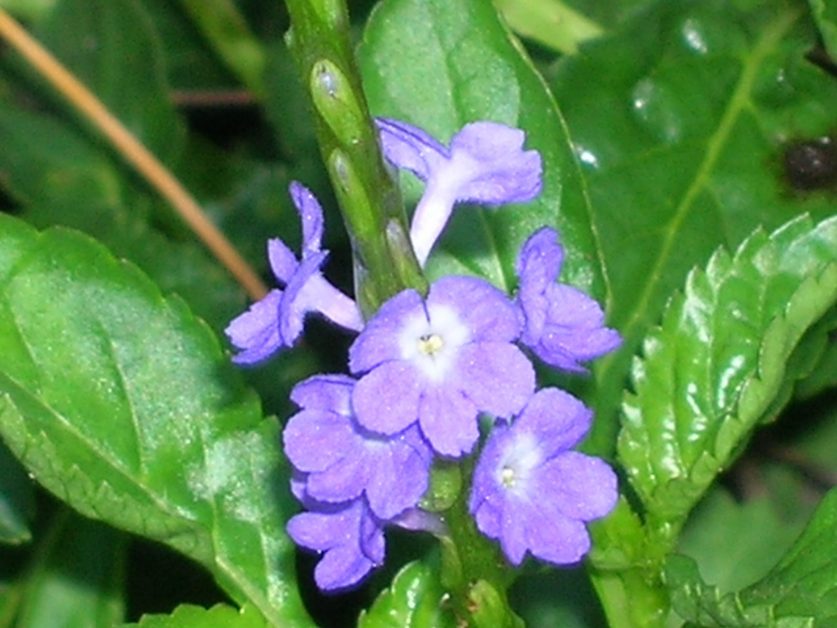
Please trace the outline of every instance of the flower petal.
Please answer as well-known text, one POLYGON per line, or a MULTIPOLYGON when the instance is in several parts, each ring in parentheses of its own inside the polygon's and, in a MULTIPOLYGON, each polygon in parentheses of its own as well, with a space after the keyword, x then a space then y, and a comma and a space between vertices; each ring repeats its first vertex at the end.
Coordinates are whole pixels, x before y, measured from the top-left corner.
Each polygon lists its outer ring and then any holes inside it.
POLYGON ((565 451, 579 444, 590 429, 593 415, 592 410, 575 397, 557 388, 544 388, 534 394, 515 422, 515 432, 529 432, 534 434, 548 456, 565 451))
POLYGON ((432 305, 446 305, 455 309, 464 324, 468 325, 473 340, 490 340, 511 342, 517 339, 520 332, 520 324, 515 308, 503 292, 482 279, 471 277, 448 276, 438 279, 431 287, 427 298, 428 308, 432 305))
POLYGON ((351 393, 356 380, 348 376, 340 374, 331 374, 327 375, 315 375, 304 380, 295 385, 290 394, 291 400, 299 406, 306 409, 314 409, 329 410, 345 416, 351 416, 351 393))
POLYGON ((383 152, 387 159, 397 167, 411 171, 422 180, 427 181, 435 170, 448 158, 448 152, 446 148, 422 130, 404 122, 385 118, 376 118, 375 122, 379 131, 383 152))
POLYGON ((267 246, 268 252, 268 258, 272 272, 283 286, 291 279, 299 266, 299 262, 296 256, 282 240, 274 238, 268 240, 267 246))
MULTIPOLYGON (((291 417, 284 429, 282 435, 285 454, 297 470, 307 473, 321 472, 336 464, 342 459, 353 456, 355 435, 350 420, 346 417, 324 410, 303 410, 291 417)), ((318 499, 323 499, 319 496, 311 494, 318 499)))
POLYGON ((266 359, 280 348, 286 345, 281 338, 278 317, 279 304, 282 296, 281 290, 273 289, 264 298, 252 304, 248 310, 232 320, 226 328, 225 333, 233 345, 241 351, 231 359, 237 364, 248 365, 257 363, 266 359))
POLYGON ((535 387, 535 373, 531 363, 516 345, 497 342, 482 342, 467 345, 462 348, 458 357, 457 384, 468 398, 482 411, 501 417, 509 417, 521 411, 533 394, 535 387))
POLYGON ((299 213, 302 225, 303 238, 302 247, 302 258, 304 259, 311 253, 320 252, 324 226, 323 210, 313 193, 299 182, 293 181, 289 187, 291 197, 299 213))
POLYGON ((429 479, 429 466, 413 448, 403 442, 396 442, 388 448, 387 455, 376 455, 374 472, 376 481, 367 484, 366 493, 370 508, 377 517, 383 520, 392 519, 409 508, 416 506, 427 488, 429 479))
POLYGON ((443 456, 458 457, 471 451, 479 436, 477 420, 478 412, 477 406, 455 388, 443 385, 426 387, 422 394, 419 410, 419 421, 422 432, 436 452, 443 456))
POLYGON ((542 165, 539 153, 533 150, 522 151, 525 135, 522 130, 487 121, 479 121, 467 125, 452 138, 450 147, 451 159, 448 168, 460 170, 461 181, 457 195, 458 199, 481 203, 500 204, 529 201, 539 195, 541 190, 542 165))
POLYGON ((352 397, 353 408, 358 421, 366 429, 383 434, 394 434, 401 431, 417 420, 421 387, 420 382, 412 365, 402 362, 385 362, 361 378, 355 386, 352 397))
POLYGON ((601 459, 572 451, 568 451, 552 459, 541 468, 537 482, 543 487, 549 487, 549 500, 567 517, 584 521, 588 521, 605 516, 615 507, 618 497, 617 478, 610 466, 601 459))
POLYGON ((532 516, 527 518, 527 540, 531 553, 542 560, 558 565, 568 565, 578 562, 590 550, 590 539, 588 531, 582 522, 569 518, 564 517, 559 513, 553 511, 541 510, 536 517, 532 516))
POLYGON ((317 293, 306 289, 311 283, 312 278, 319 275, 320 269, 327 256, 326 252, 312 253, 305 258, 289 281, 283 294, 279 307, 280 327, 282 336, 289 345, 296 341, 303 329, 305 316, 311 311, 317 311, 317 293))
POLYGON ((388 360, 396 360, 401 358, 401 348, 399 342, 399 333, 410 317, 424 312, 424 304, 420 295, 415 290, 405 290, 388 300, 369 321, 349 349, 349 369, 354 374, 363 373, 388 360))

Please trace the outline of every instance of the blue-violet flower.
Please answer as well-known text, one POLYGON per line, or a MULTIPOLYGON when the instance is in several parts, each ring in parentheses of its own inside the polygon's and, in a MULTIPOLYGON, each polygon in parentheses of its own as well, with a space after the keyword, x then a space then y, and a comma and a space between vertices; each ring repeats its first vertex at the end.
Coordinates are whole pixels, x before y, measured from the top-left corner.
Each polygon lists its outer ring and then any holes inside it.
POLYGON ((379 130, 383 151, 387 159, 397 167, 409 170, 425 182, 426 187, 413 216, 410 235, 419 263, 423 265, 450 216, 455 203, 463 201, 495 205, 529 201, 538 196, 541 190, 542 163, 538 151, 522 149, 525 138, 524 131, 495 122, 481 121, 467 124, 451 139, 449 147, 444 146, 422 130, 401 121, 379 118, 376 122, 379 130))
POLYGON ((568 285, 556 283, 563 262, 564 252, 555 229, 544 227, 534 233, 523 246, 517 260, 519 287, 516 300, 524 321, 521 342, 529 347, 545 363, 557 368, 574 372, 587 371, 580 363, 608 353, 620 345, 621 337, 618 332, 604 326, 604 313, 596 301, 577 289, 568 285))
POLYGON ((303 241, 301 261, 297 260, 293 252, 279 239, 268 240, 268 255, 271 268, 278 281, 285 286, 284 290, 274 289, 231 322, 225 330, 233 345, 241 351, 232 360, 238 364, 253 364, 263 361, 280 349, 292 346, 301 333, 305 316, 310 312, 318 312, 336 324, 350 330, 359 331, 363 326, 363 318, 355 302, 337 289, 322 276, 320 270, 329 253, 320 249, 323 230, 323 214, 321 206, 311 192, 301 184, 294 182, 290 185, 291 197, 300 215, 303 229, 303 241))
POLYGON ((579 443, 590 427, 592 412, 577 399, 559 389, 547 388, 536 393, 516 420, 509 424, 496 424, 488 439, 475 469, 469 507, 479 529, 490 538, 499 539, 503 551, 512 565, 520 565, 527 551, 537 558, 558 565, 576 563, 589 550, 590 540, 584 522, 605 516, 615 505, 617 498, 617 479, 611 468, 603 460, 569 450, 579 443))
POLYGON ((351 395, 356 380, 344 375, 317 375, 297 384, 291 394, 291 399, 303 409, 290 419, 283 432, 285 452, 297 472, 303 474, 305 495, 321 502, 332 503, 345 502, 364 495, 371 510, 378 519, 389 520, 417 505, 427 488, 432 453, 414 425, 388 438, 360 428, 352 416, 351 395))
POLYGON ((515 308, 503 293, 478 277, 442 277, 431 286, 426 301, 415 290, 405 290, 387 301, 369 321, 349 350, 351 372, 362 376, 354 388, 352 403, 358 422, 369 430, 388 435, 399 433, 417 421, 424 436, 436 452, 444 456, 457 457, 470 451, 478 438, 477 414, 483 412, 507 418, 523 408, 534 390, 535 378, 531 363, 514 343, 520 332, 520 322, 515 308))
POLYGON ((298 514, 291 518, 287 525, 288 534, 296 544, 324 554, 314 571, 315 581, 320 589, 326 591, 342 590, 357 584, 374 568, 383 564, 385 555, 385 541, 382 526, 369 509, 364 497, 341 504, 317 504, 308 500, 306 505, 313 510, 298 514))

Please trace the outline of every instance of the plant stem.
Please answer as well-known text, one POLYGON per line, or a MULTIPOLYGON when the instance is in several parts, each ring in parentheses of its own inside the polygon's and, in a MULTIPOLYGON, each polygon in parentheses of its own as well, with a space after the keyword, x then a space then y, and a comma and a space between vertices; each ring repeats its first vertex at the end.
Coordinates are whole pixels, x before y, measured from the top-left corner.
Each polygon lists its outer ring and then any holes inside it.
POLYGON ((637 568, 617 571, 601 571, 591 570, 591 580, 601 602, 610 628, 653 628, 665 626, 668 609, 668 600, 661 584, 654 582, 653 574, 637 568))
POLYGON ((267 290, 261 279, 226 238, 209 219, 194 199, 164 165, 133 135, 122 124, 93 93, 89 90, 52 55, 36 41, 11 17, 0 8, 0 37, 11 46, 72 105, 74 109, 100 131, 116 150, 177 212, 217 258, 244 288, 252 298, 258 299, 265 295, 267 290))
POLYGON ((398 188, 388 173, 382 160, 377 133, 369 112, 349 39, 348 11, 344 0, 287 0, 292 25, 287 40, 297 59, 303 82, 307 87, 313 103, 318 142, 332 181, 352 243, 355 260, 356 297, 365 315, 369 316, 389 297, 406 288, 414 288, 424 293, 427 286, 409 242, 406 226, 406 217, 398 188))

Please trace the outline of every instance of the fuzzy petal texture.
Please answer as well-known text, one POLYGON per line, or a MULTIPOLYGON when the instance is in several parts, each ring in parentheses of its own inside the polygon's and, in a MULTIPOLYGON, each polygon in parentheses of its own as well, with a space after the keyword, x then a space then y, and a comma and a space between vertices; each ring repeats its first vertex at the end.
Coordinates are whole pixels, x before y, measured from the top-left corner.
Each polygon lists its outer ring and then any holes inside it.
POLYGON ((318 298, 325 295, 320 291, 315 290, 323 284, 311 280, 320 275, 320 269, 327 258, 327 253, 320 252, 311 255, 304 259, 288 282, 280 302, 279 315, 281 335, 290 346, 298 339, 302 332, 304 324, 304 320, 308 313, 318 311, 318 298))
POLYGON ((516 302, 524 324, 521 341, 548 365, 571 372, 587 372, 582 363, 615 350, 621 343, 621 337, 616 331, 604 326, 604 312, 595 300, 573 287, 555 283, 559 276, 564 254, 554 229, 546 227, 534 233, 523 246, 517 261, 519 288, 516 302))
POLYGON ((291 196, 299 212, 303 229, 303 241, 301 262, 285 243, 278 239, 268 240, 268 256, 271 268, 278 282, 285 289, 270 291, 266 297, 251 306, 249 310, 232 321, 225 331, 231 342, 240 352, 232 360, 239 364, 254 364, 265 360, 278 351, 293 346, 302 333, 305 318, 309 313, 318 312, 334 323, 348 330, 357 331, 362 327, 362 318, 356 303, 340 292, 322 277, 321 269, 327 258, 327 251, 320 251, 323 229, 323 215, 321 207, 309 190, 297 182, 293 182, 290 187, 291 196))
POLYGON ((470 202, 494 205, 530 201, 539 195, 542 187, 542 162, 539 152, 532 150, 523 150, 525 135, 523 131, 496 122, 480 121, 466 125, 451 138, 449 149, 422 130, 403 122, 387 119, 377 119, 384 155, 394 165, 412 172, 426 183, 425 191, 414 212, 410 230, 410 236, 419 263, 423 265, 449 219, 455 204, 462 202, 470 202))
POLYGON ((375 121, 378 128, 384 154, 389 161, 399 168, 409 170, 425 182, 438 167, 449 157, 447 149, 437 141, 421 129, 397 120, 378 117, 375 121))
POLYGON ((590 413, 580 402, 563 391, 548 388, 537 392, 518 418, 509 425, 496 425, 487 441, 474 473, 469 508, 483 534, 498 541, 511 564, 519 565, 527 553, 553 564, 570 564, 579 561, 590 548, 590 540, 585 526, 586 522, 606 515, 616 504, 618 493, 615 473, 603 460, 568 450, 579 441, 590 426, 590 413))
POLYGON ((373 568, 382 564, 384 556, 384 540, 383 531, 361 499, 346 504, 313 512, 305 512, 291 518, 287 525, 288 534, 297 545, 325 554, 315 569, 315 581, 322 591, 337 591, 356 586, 373 568))
POLYGON ((302 478, 305 495, 318 502, 334 504, 365 496, 374 515, 382 521, 390 520, 405 510, 416 506, 427 488, 431 456, 429 448, 415 427, 388 437, 363 429, 355 420, 347 399, 352 387, 347 378, 339 376, 314 376, 296 387, 294 397, 299 402, 313 402, 313 407, 304 407, 289 420, 283 432, 284 448, 298 478, 302 478), (326 405, 328 400, 333 400, 333 408, 326 405))
POLYGON ((461 169, 461 182, 457 196, 461 200, 491 204, 502 204, 529 201, 538 196, 541 190, 542 165, 539 153, 533 150, 523 151, 525 133, 521 130, 486 120, 469 124, 453 137, 450 145, 451 163, 461 169))
POLYGON ((415 376, 415 369, 410 364, 399 361, 392 361, 382 364, 360 379, 355 387, 353 394, 353 408, 359 422, 366 429, 383 434, 390 435, 401 431, 415 422, 418 418, 422 389, 420 380, 415 376))
POLYGON ((424 302, 416 290, 405 290, 387 300, 369 321, 349 349, 349 369, 354 374, 362 374, 387 361, 401 359, 401 348, 399 342, 399 333, 406 321, 415 316, 424 316, 424 302))
POLYGON ((434 451, 443 456, 457 458, 470 452, 479 437, 477 419, 478 413, 477 406, 457 389, 448 387, 428 387, 422 394, 419 418, 421 429, 434 451))
POLYGON ((477 418, 481 412, 508 417, 521 410, 534 391, 535 377, 531 363, 514 343, 520 333, 520 321, 516 310, 503 293, 481 279, 470 277, 444 277, 431 285, 426 302, 415 290, 402 292, 385 303, 362 331, 350 349, 350 367, 353 372, 362 376, 354 391, 352 401, 358 422, 367 429, 384 434, 394 434, 418 422, 423 435, 439 455, 456 458, 471 451, 478 437, 477 418))
POLYGON ((226 328, 225 333, 236 348, 241 351, 232 358, 234 363, 242 365, 252 365, 263 361, 269 357, 285 345, 281 336, 279 327, 278 312, 282 294, 281 290, 273 289, 264 298, 252 304, 248 310, 232 320, 226 328))
POLYGON ((323 210, 311 191, 297 181, 290 183, 290 194, 300 216, 303 234, 302 253, 303 259, 312 253, 320 252, 324 228, 323 210))
POLYGON ((472 344, 462 348, 460 358, 459 383, 464 394, 482 411, 498 417, 510 417, 522 410, 535 391, 535 372, 531 363, 517 346, 508 343, 486 342, 472 344))
POLYGON ((428 307, 435 305, 445 305, 456 309, 463 323, 468 327, 473 338, 478 338, 482 341, 497 341, 512 342, 516 340, 521 332, 520 323, 515 307, 502 291, 482 279, 474 277, 446 276, 439 279, 432 285, 427 298, 428 307))

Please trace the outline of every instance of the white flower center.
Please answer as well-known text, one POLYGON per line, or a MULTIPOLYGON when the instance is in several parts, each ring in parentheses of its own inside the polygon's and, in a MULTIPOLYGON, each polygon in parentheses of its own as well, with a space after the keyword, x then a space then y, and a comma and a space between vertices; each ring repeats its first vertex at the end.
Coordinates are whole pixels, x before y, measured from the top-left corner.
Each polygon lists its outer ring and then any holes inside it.
POLYGON ((453 308, 443 305, 428 305, 426 316, 424 311, 418 312, 407 320, 399 335, 399 346, 402 359, 412 362, 426 378, 433 382, 441 382, 454 364, 459 348, 470 341, 470 331, 453 308))
POLYGON ((537 468, 542 462, 542 452, 536 439, 532 434, 525 433, 520 435, 508 443, 498 465, 496 479, 499 485, 512 492, 519 493, 526 493, 529 478, 533 470, 537 468))

